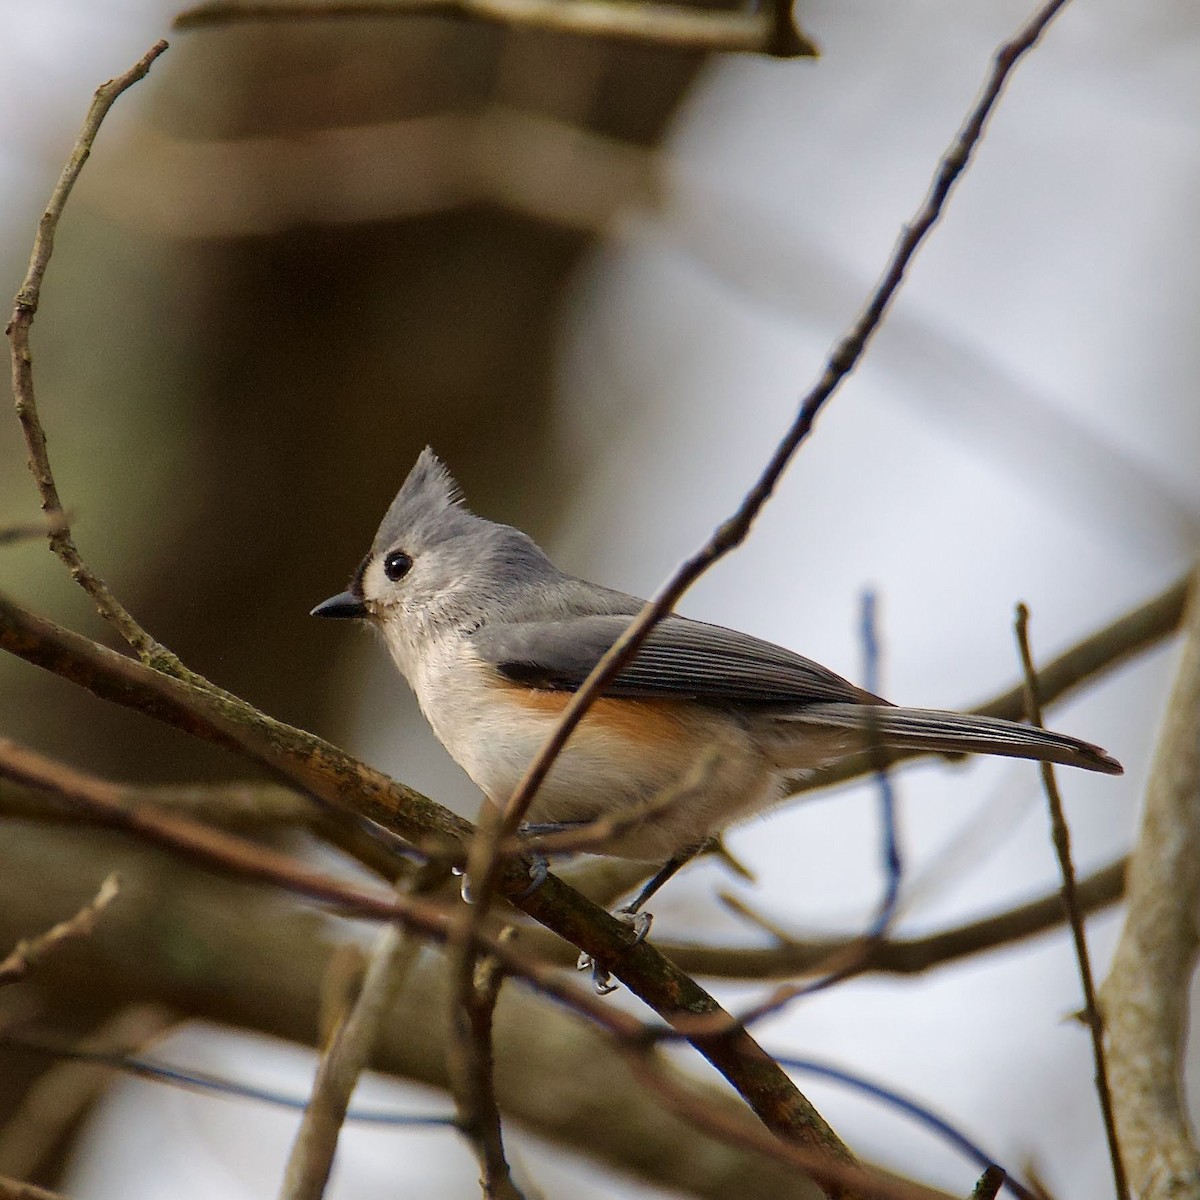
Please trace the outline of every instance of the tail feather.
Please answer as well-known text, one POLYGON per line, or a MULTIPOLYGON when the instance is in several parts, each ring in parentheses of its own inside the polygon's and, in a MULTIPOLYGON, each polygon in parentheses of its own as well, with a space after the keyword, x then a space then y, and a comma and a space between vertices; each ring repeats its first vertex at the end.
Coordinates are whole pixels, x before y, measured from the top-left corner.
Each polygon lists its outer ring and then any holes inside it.
POLYGON ((824 729, 861 733, 863 749, 876 739, 885 747, 933 752, 978 754, 1022 758, 1061 764, 1113 775, 1123 774, 1122 764, 1099 747, 1071 736, 1002 719, 944 711, 846 703, 829 703, 806 706, 787 715, 787 722, 811 723, 824 729))

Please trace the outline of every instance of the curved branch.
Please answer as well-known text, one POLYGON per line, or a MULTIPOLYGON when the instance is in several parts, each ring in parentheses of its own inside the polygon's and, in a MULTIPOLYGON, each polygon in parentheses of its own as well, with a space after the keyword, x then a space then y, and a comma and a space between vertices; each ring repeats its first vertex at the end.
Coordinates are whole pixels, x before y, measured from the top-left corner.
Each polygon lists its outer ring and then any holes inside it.
POLYGON ((17 416, 24 435, 29 456, 29 466, 41 498, 41 505, 52 526, 48 531, 50 547, 93 600, 101 616, 108 620, 145 661, 175 660, 131 616, 100 577, 85 564, 73 540, 49 462, 45 435, 38 415, 34 391, 30 330, 40 302, 42 282, 53 251, 55 236, 66 203, 91 150, 101 124, 118 97, 147 74, 154 61, 168 48, 166 41, 158 41, 130 70, 98 87, 81 130, 40 221, 25 278, 17 293, 6 333, 11 344, 12 386, 17 416))

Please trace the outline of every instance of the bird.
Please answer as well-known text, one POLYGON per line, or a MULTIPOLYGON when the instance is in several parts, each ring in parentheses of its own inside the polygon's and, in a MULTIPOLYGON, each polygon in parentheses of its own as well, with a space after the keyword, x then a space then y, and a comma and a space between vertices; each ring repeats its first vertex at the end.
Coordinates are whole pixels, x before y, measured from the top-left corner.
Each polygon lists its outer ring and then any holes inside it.
MULTIPOLYGON (((655 625, 631 661, 610 681, 566 743, 532 799, 525 829, 538 833, 594 827, 611 834, 589 851, 654 865, 659 870, 624 913, 631 917, 666 879, 729 826, 779 804, 805 773, 870 748, 1015 757, 1119 775, 1123 766, 1102 748, 1069 735, 992 717, 894 705, 794 651, 742 632, 671 613, 655 625)), ((646 601, 561 571, 526 533, 471 513, 450 471, 427 446, 405 479, 347 589, 313 608, 313 616, 367 621, 377 629, 437 738, 492 803, 502 809, 574 694, 646 601)))

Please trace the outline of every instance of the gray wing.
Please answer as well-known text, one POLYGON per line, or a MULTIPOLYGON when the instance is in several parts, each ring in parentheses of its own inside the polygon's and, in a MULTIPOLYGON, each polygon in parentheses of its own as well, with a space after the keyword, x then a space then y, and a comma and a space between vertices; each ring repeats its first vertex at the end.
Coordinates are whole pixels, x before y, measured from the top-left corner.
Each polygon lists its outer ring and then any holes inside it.
MULTIPOLYGON (((633 660, 605 690, 605 695, 635 698, 690 698, 703 701, 798 705, 826 702, 885 703, 820 665, 776 645, 736 631, 672 615, 656 626, 633 660)), ((470 635, 478 656, 513 681, 544 690, 576 691, 601 657, 633 619, 627 615, 588 615, 557 620, 490 624, 470 635)))

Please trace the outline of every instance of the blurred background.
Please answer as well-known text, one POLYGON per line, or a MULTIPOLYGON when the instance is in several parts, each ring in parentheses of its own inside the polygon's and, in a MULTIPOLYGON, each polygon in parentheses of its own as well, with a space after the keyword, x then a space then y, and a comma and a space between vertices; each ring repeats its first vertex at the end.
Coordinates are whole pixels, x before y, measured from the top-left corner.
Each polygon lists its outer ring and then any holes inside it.
MULTIPOLYGON (((57 476, 82 551, 145 625, 195 669, 284 719, 317 731, 466 814, 479 798, 431 737, 380 647, 364 632, 309 620, 310 606, 343 586, 416 454, 428 442, 448 462, 476 512, 527 528, 565 569, 646 595, 734 509, 867 293, 1002 42, 1030 11, 1012 0, 814 3, 796 15, 823 50, 820 62, 715 57, 430 19, 277 23, 179 33, 150 76, 116 104, 67 211, 33 335, 38 392, 57 476)), ((1103 0, 1070 7, 1016 74, 978 156, 863 366, 829 408, 746 544, 693 588, 681 611, 768 637, 861 679, 858 609, 867 585, 882 599, 883 692, 901 703, 965 707, 1014 681, 1013 603, 1030 603, 1036 650, 1045 657, 1164 587, 1192 561, 1200 512, 1198 350, 1200 18, 1183 4, 1143 11, 1103 0)), ((1060 1200, 1107 1195, 1107 1170, 1073 958, 1062 934, 909 981, 858 980, 796 1006, 758 1031, 771 1050, 824 1057, 923 1097, 1013 1168, 1032 1163, 1060 1200)), ((123 70, 166 30, 175 8, 158 0, 8 4, 0 44, 0 293, 17 289, 36 223, 96 84, 123 70)), ((910 769, 897 778, 907 865, 902 933, 939 929, 1051 888, 1056 876, 1036 770, 1001 761, 910 769)), ((43 1168, 76 1198, 273 1195, 295 1119, 258 1108, 124 1081, 111 1089, 78 1140, 53 1144, 43 1168)), ((868 920, 881 882, 874 793, 867 786, 809 799, 736 830, 729 843, 757 877, 752 886, 708 862, 692 868, 655 903, 659 937, 760 941, 714 900, 726 888, 796 932, 856 931, 868 920)), ((111 708, 21 663, 0 659, 0 731, 96 772, 149 782, 243 777, 246 765, 111 708)), ((1126 763, 1125 778, 1062 777, 1080 871, 1106 863, 1129 843, 1173 660, 1166 649, 1142 657, 1051 715, 1053 725, 1104 745, 1126 763)), ((329 1195, 475 1195, 475 1165, 451 1133, 352 1132, 329 1195)), ((826 1086, 800 1081, 834 1126, 863 1154, 965 1195, 972 1169, 891 1114, 826 1086)), ((312 1058, 291 1045, 190 1027, 164 1048, 185 1063, 303 1092, 312 1058)), ((3 550, 0 587, 26 605, 110 643, 113 639, 42 544, 3 550)), ((640 1196, 650 1191, 515 1133, 518 1161, 549 1195, 640 1196)), ((0 523, 37 512, 15 420, 0 423, 0 523)), ((0 837, 54 880, 74 863, 43 830, 5 822, 0 837)), ((88 1030, 116 1003, 101 988, 58 1016, 88 1030)), ((446 1097, 374 1084, 371 1099, 444 1110, 446 1097)), ((9 1113, 43 1065, 20 1060, 0 1098, 9 1113)), ((1118 926, 1112 913, 1089 924, 1101 973, 1118 926)), ((732 1004, 758 993, 726 985, 715 990, 732 1004)))

